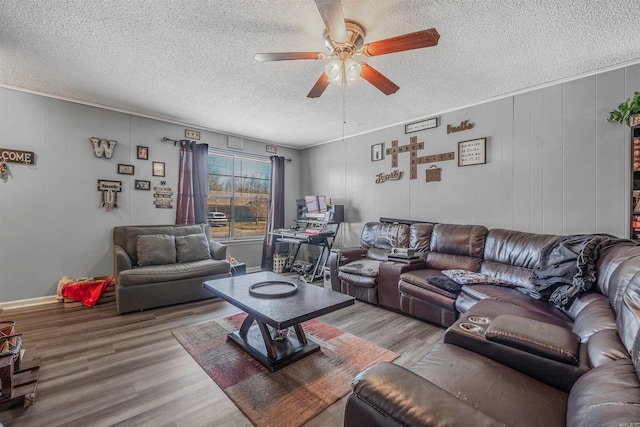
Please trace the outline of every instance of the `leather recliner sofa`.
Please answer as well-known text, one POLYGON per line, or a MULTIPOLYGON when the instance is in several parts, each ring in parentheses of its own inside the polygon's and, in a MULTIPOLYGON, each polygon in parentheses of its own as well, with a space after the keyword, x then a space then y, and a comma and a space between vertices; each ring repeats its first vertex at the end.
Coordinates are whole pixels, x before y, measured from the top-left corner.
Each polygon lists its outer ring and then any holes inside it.
POLYGON ((425 426, 445 425, 452 426, 605 426, 638 425, 640 416, 640 248, 632 244, 613 247, 601 253, 597 260, 597 285, 595 290, 579 295, 566 310, 559 310, 542 301, 505 292, 502 300, 497 293, 476 303, 446 330, 443 343, 438 344, 422 359, 409 369, 389 363, 378 364, 360 373, 353 381, 353 391, 346 404, 344 426, 393 426, 402 425, 425 426))
MULTIPOLYGON (((596 255, 593 274, 597 281, 593 289, 579 294, 572 302, 560 308, 529 295, 535 289, 529 279, 540 264, 543 252, 561 245, 566 237, 497 229, 488 230, 484 237, 470 226, 436 224, 432 230, 429 250, 453 252, 455 256, 425 256, 423 267, 401 273, 398 285, 402 310, 414 316, 447 326, 443 343, 438 344, 421 360, 409 369, 383 362, 360 373, 353 381, 353 390, 345 409, 345 426, 430 425, 560 425, 583 426, 634 425, 640 420, 640 246, 631 241, 622 241, 615 245, 601 247, 591 253, 596 255), (466 285, 446 290, 433 285, 429 280, 448 268, 458 268, 466 262, 468 269, 507 281, 514 286, 487 284, 466 285), (478 257, 477 245, 484 249, 478 257)), ((388 285, 379 277, 378 290, 388 285)))

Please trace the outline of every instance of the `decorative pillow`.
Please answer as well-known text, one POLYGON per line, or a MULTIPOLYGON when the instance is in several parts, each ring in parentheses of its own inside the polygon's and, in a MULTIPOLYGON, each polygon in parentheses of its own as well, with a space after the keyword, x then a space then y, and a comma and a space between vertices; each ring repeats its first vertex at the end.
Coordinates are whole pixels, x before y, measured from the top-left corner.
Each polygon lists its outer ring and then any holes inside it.
POLYGON ((180 236, 175 238, 177 257, 177 261, 182 263, 211 259, 209 244, 207 238, 204 234, 190 234, 192 235, 180 236))
POLYGON ((172 264, 176 262, 176 256, 175 237, 172 235, 139 235, 136 244, 138 265, 142 266, 157 265, 172 264))
POLYGON ((426 277, 427 282, 436 287, 452 293, 457 293, 461 290, 461 285, 457 283, 448 277, 444 275, 440 275, 436 276, 426 277))
POLYGON ((515 287, 515 285, 511 282, 481 273, 458 269, 452 270, 443 270, 442 274, 448 277, 455 282, 461 285, 488 284, 509 287, 515 287))

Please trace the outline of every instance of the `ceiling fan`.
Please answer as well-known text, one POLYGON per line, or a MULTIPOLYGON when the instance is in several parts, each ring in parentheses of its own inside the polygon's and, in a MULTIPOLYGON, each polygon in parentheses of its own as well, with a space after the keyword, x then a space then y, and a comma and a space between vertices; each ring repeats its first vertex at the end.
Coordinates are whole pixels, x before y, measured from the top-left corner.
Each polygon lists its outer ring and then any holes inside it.
POLYGON ((398 36, 370 43, 364 44, 365 29, 356 22, 344 19, 342 8, 340 0, 315 0, 315 1, 326 27, 325 34, 325 45, 331 53, 327 54, 320 52, 301 52, 259 53, 254 56, 259 61, 304 60, 317 60, 327 58, 336 58, 325 66, 325 70, 306 97, 313 98, 320 97, 330 83, 350 85, 362 77, 386 95, 394 94, 400 88, 366 62, 359 62, 353 59, 353 55, 363 55, 368 57, 433 46, 437 45, 440 36, 435 28, 428 29, 398 36))

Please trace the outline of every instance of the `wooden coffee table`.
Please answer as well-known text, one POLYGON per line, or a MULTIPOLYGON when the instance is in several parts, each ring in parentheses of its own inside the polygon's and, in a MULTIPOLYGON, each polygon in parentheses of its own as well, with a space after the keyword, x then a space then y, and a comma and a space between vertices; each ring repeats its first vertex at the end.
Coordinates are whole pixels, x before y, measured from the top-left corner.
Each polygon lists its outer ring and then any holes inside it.
POLYGON ((268 369, 273 372, 319 350, 319 345, 306 337, 301 323, 317 317, 354 304, 354 298, 331 290, 308 284, 270 272, 261 272, 251 274, 207 281, 203 283, 203 287, 214 294, 244 311, 248 314, 239 331, 229 333, 229 338, 268 369), (249 287, 254 284, 270 281, 280 281, 297 285, 297 291, 292 295, 278 298, 256 296, 249 294, 249 287), (278 331, 293 327, 296 335, 288 333, 283 336, 274 336, 278 331))

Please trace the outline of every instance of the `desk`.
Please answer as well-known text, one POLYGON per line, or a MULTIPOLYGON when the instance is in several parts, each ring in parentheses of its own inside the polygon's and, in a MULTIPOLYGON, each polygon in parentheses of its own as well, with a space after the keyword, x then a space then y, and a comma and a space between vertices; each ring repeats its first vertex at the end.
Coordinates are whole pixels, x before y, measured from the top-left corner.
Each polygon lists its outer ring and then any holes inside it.
POLYGON ((312 273, 308 280, 313 281, 322 278, 322 274, 330 253, 337 230, 337 224, 335 230, 317 231, 304 231, 288 229, 275 230, 269 233, 276 236, 276 242, 283 243, 287 243, 295 245, 294 253, 292 259, 296 259, 302 244, 317 246, 321 247, 320 252, 312 273))

